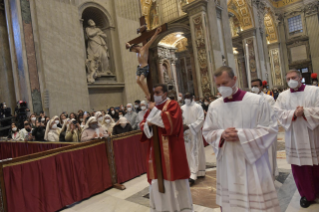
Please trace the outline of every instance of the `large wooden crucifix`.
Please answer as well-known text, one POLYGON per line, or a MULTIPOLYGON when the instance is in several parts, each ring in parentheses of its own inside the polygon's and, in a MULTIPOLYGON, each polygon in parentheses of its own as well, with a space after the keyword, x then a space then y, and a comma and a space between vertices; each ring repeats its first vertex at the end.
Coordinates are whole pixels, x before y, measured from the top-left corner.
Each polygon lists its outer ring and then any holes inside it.
MULTIPOLYGON (((161 153, 161 149, 159 141, 158 131, 157 126, 154 125, 152 126, 153 130, 153 137, 154 153, 156 169, 157 176, 159 189, 159 193, 160 192, 165 194, 164 181, 162 166, 161 153)), ((150 38, 151 39, 157 29, 154 29, 150 31, 147 31, 147 27, 146 23, 145 16, 140 17, 140 23, 141 27, 137 29, 137 33, 141 34, 142 35, 128 42, 131 45, 136 45, 142 43, 143 43, 144 46, 150 38)), ((154 71, 156 70, 151 70, 150 62, 150 58, 148 54, 149 73, 147 77, 147 84, 149 92, 151 92, 150 99, 152 101, 154 101, 152 92, 153 90, 153 86, 156 82, 153 81, 154 78, 151 76, 155 74, 154 71)), ((165 24, 159 27, 161 27, 161 33, 167 31, 167 24, 165 24)), ((127 45, 126 48, 130 48, 127 45)))

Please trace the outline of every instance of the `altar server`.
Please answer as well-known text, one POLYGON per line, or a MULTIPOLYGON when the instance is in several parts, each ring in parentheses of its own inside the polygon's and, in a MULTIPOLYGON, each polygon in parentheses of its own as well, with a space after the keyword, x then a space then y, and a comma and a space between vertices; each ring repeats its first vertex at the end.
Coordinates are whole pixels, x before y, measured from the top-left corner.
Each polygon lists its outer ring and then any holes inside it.
POLYGON ((278 127, 274 114, 269 105, 264 99, 254 94, 243 91, 237 88, 236 83, 237 79, 231 67, 223 66, 216 71, 214 75, 214 79, 219 92, 222 97, 211 103, 209 107, 203 129, 203 134, 206 140, 214 149, 217 161, 217 184, 216 203, 222 207, 223 212, 245 211, 272 212, 279 212, 280 208, 275 187, 272 179, 272 175, 269 167, 268 150, 277 135, 278 127))

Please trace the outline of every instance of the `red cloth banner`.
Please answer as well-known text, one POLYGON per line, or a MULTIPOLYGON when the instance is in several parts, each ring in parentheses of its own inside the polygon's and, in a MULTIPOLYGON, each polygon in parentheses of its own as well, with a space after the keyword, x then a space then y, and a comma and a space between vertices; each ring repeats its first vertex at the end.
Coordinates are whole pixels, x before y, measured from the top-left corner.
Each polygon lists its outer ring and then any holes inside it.
POLYGON ((99 143, 84 147, 80 147, 77 149, 68 150, 55 154, 41 158, 32 159, 26 162, 9 165, 3 167, 4 179, 7 197, 8 212, 53 212, 73 203, 84 199, 101 192, 112 186, 111 177, 106 151, 105 143, 99 143))
POLYGON ((122 183, 132 179, 141 175, 142 174, 146 173, 147 169, 146 165, 147 163, 147 156, 149 144, 148 142, 142 143, 140 141, 141 133, 135 135, 114 140, 113 143, 114 154, 117 174, 117 182, 122 183))
POLYGON ((53 149, 62 147, 70 145, 70 144, 61 143, 55 142, 57 143, 48 143, 42 142, 44 143, 20 142, 0 142, 0 160, 6 159, 9 158, 14 158, 26 155, 40 152, 53 149))

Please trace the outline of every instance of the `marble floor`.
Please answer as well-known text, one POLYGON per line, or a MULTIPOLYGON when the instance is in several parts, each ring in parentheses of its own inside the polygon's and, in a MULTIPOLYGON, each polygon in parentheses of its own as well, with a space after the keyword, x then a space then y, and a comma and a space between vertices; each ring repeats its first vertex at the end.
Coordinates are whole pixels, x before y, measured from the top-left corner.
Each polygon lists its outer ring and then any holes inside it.
MULTIPOLYGON (((144 212, 149 212, 148 186, 146 176, 145 174, 123 184, 128 188, 123 191, 115 189, 111 189, 78 203, 76 203, 61 211, 66 212, 144 212)), ((284 134, 282 128, 278 135, 278 151, 277 158, 280 175, 276 179, 275 184, 281 209, 281 212, 319 212, 319 203, 314 204, 306 209, 301 208, 299 204, 300 197, 293 178, 290 165, 286 163, 284 148, 284 134)), ((207 164, 207 173, 210 173, 208 177, 196 186, 191 189, 194 200, 194 210, 197 212, 220 212, 220 209, 214 203, 208 204, 197 198, 195 193, 202 189, 208 194, 206 198, 215 198, 213 194, 215 185, 210 186, 208 181, 211 181, 211 185, 215 183, 214 174, 216 170, 216 160, 212 148, 208 146, 205 149, 207 164)))

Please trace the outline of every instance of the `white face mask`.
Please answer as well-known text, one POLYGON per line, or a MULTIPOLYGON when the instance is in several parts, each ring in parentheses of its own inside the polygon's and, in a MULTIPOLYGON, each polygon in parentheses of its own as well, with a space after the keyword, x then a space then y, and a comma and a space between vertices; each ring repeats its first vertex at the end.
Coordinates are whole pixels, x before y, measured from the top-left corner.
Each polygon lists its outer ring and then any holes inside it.
POLYGON ((36 117, 32 117, 31 119, 32 121, 36 121, 36 117))
POLYGON ((44 122, 45 120, 45 118, 41 118, 41 121, 44 122))
POLYGON ((119 115, 119 118, 122 118, 123 116, 124 115, 119 115))
POLYGON ((222 86, 221 85, 218 89, 219 92, 223 98, 226 98, 232 95, 233 91, 232 87, 222 86))
POLYGON ((123 124, 120 124, 122 128, 125 128, 126 127, 126 123, 121 123, 123 124))
POLYGON ((83 122, 83 119, 81 117, 80 121, 83 122))
POLYGON ((209 102, 208 102, 203 103, 207 106, 208 104, 209 106, 209 102))
POLYGON ((57 124, 59 124, 59 121, 57 120, 54 122, 57 124))
POLYGON ((141 109, 144 110, 146 109, 146 106, 141 106, 141 109))
POLYGON ((133 106, 136 108, 137 108, 140 106, 138 105, 133 106))
POLYGON ((115 112, 115 111, 111 111, 111 112, 114 116, 115 112))
POLYGON ((106 123, 110 123, 112 121, 110 119, 106 119, 105 121, 106 123))
POLYGON ((14 132, 18 131, 17 130, 16 126, 15 128, 12 128, 13 133, 14 132))
POLYGON ((154 102, 157 104, 161 103, 163 100, 162 96, 160 96, 154 95, 154 102))
POLYGON ((185 99, 185 103, 188 107, 191 103, 191 100, 189 99, 185 99))
POLYGON ((63 120, 63 123, 66 123, 67 120, 65 120, 67 119, 63 120))
POLYGON ((57 128, 57 124, 53 124, 55 125, 52 125, 52 129, 56 129, 57 128))
POLYGON ((288 86, 293 89, 297 88, 299 84, 299 82, 295 80, 291 80, 288 82, 288 86))
POLYGON ((98 120, 100 122, 104 121, 103 120, 103 117, 99 117, 98 120))
POLYGON ((258 94, 260 90, 259 89, 258 87, 252 87, 251 90, 252 92, 258 94))
POLYGON ((182 99, 182 97, 178 96, 178 101, 181 101, 182 99))
POLYGON ((130 112, 132 111, 132 108, 127 108, 127 111, 130 112))

